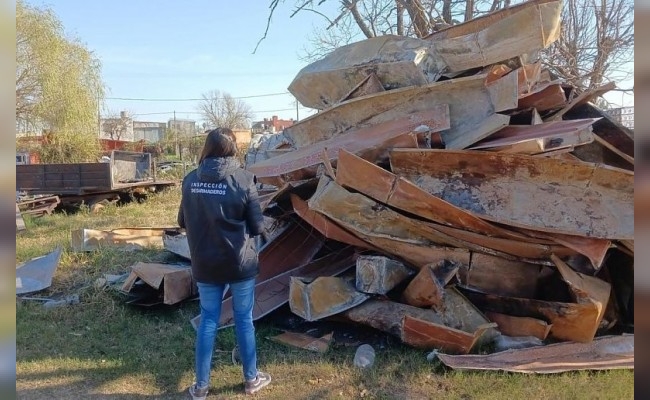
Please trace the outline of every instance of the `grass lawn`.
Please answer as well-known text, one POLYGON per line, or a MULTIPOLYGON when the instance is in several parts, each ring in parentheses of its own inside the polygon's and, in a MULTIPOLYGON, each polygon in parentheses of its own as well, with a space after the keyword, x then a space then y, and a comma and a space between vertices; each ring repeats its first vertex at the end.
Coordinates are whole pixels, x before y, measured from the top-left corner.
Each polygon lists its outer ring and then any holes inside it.
MULTIPOLYGON (((180 197, 180 188, 172 188, 141 203, 105 207, 95 214, 84 211, 71 215, 59 214, 26 220, 28 229, 16 237, 16 263, 49 253, 57 246, 63 247, 63 254, 50 289, 29 296, 46 298, 79 293, 81 304, 46 310, 40 302, 16 300, 16 390, 18 399, 68 399, 87 398, 110 399, 167 399, 190 398, 186 391, 193 380, 193 357, 194 331, 188 321, 198 313, 198 302, 190 301, 172 307, 138 308, 124 304, 123 299, 110 289, 94 287, 93 283, 105 273, 122 274, 136 261, 163 261, 169 257, 166 251, 154 249, 129 253, 107 250, 81 254, 73 252, 70 246, 70 230, 82 228, 105 229, 142 226, 174 226, 180 197)), ((273 383, 256 396, 271 399, 430 399, 633 399, 634 371, 583 372, 546 375, 528 375, 488 372, 458 372, 426 360, 426 351, 415 350, 390 339, 384 349, 378 349, 374 368, 362 372, 352 365, 355 347, 338 345, 321 355, 275 343, 265 338, 281 332, 275 319, 266 318, 256 323, 260 368, 273 374, 273 383)), ((220 332, 213 364, 210 398, 244 398, 241 369, 230 361, 235 337, 231 328, 220 332)))

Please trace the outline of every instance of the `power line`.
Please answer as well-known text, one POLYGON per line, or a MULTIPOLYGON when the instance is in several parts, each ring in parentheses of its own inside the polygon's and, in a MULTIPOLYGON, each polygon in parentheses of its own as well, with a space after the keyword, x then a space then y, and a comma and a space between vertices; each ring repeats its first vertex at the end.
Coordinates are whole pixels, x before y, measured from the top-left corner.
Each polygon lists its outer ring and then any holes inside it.
MULTIPOLYGON (((294 108, 285 108, 287 109, 265 110, 257 110, 250 111, 253 113, 266 113, 275 112, 294 111, 294 108)), ((169 111, 167 112, 162 112, 140 113, 135 113, 131 115, 135 116, 159 115, 173 114, 174 111, 169 111)), ((191 114, 198 115, 203 114, 202 112, 194 111, 175 111, 178 114, 191 114)), ((305 109, 310 109, 307 107, 300 106, 300 108, 305 109)))
MULTIPOLYGON (((106 100, 111 100, 134 101, 181 101, 198 101, 207 100, 204 98, 147 98, 139 98, 117 97, 105 97, 106 100)), ((244 99, 275 96, 290 94, 290 92, 282 92, 280 93, 273 93, 256 95, 235 97, 230 97, 233 99, 244 99)), ((216 100, 224 100, 225 98, 221 97, 219 98, 213 98, 216 100)))

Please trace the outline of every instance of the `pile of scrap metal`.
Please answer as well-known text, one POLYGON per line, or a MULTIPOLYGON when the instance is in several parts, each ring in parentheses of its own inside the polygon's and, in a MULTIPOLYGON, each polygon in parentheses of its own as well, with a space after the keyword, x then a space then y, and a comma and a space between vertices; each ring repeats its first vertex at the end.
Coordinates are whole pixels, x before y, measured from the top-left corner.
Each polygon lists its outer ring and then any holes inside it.
MULTIPOLYGON (((444 353, 467 354, 501 335, 535 337, 545 342, 591 343, 596 336, 633 331, 634 192, 633 135, 589 101, 615 86, 611 84, 581 94, 543 69, 538 55, 559 37, 561 1, 534 0, 440 31, 422 39, 382 36, 347 45, 302 69, 288 88, 304 106, 320 109, 319 113, 300 121, 250 151, 248 169, 258 177, 264 213, 270 220, 269 239, 261 251, 255 315, 256 319, 288 301, 292 311, 308 321, 334 316, 383 330, 418 348, 437 349, 444 353), (350 276, 343 274, 351 267, 357 267, 350 276)), ((222 327, 232 324, 231 315, 223 316, 222 327)), ((182 235, 164 237, 168 241, 182 241, 182 235)))

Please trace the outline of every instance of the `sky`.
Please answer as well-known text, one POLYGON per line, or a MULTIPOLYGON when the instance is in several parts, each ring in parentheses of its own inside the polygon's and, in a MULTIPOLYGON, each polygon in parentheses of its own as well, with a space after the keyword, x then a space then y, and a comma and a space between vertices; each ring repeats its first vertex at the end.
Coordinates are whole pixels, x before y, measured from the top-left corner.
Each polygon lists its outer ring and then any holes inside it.
MULTIPOLYGON (((286 89, 298 73, 307 63, 299 59, 315 25, 326 25, 325 19, 312 12, 301 12, 290 18, 295 1, 287 0, 276 8, 267 36, 253 54, 258 41, 263 37, 269 13, 270 0, 193 0, 188 2, 167 0, 129 0, 95 1, 61 0, 26 0, 28 4, 41 8, 50 7, 61 21, 67 35, 77 38, 102 61, 102 76, 107 88, 106 103, 102 114, 116 114, 123 109, 133 114, 135 120, 165 122, 172 118, 186 119, 201 120, 197 110, 198 100, 171 101, 167 99, 200 99, 203 93, 215 90, 227 93, 249 104, 258 120, 276 115, 282 119, 302 119, 315 111, 301 106, 296 111, 296 100, 286 89), (164 101, 149 101, 145 99, 165 99, 164 101)), ((337 15, 336 2, 330 1, 317 8, 332 18, 337 15)))
MULTIPOLYGON (((301 12, 292 17, 295 0, 282 0, 276 9, 267 35, 253 54, 258 41, 264 36, 271 0, 194 0, 185 2, 168 0, 125 0, 99 1, 63 0, 25 0, 30 5, 51 8, 63 24, 66 34, 79 40, 101 60, 103 79, 107 87, 106 103, 102 110, 103 116, 117 115, 122 109, 131 113, 135 120, 166 122, 171 118, 201 120, 197 107, 202 94, 215 90, 227 93, 249 104, 254 112, 254 122, 275 115, 282 119, 301 119, 316 112, 298 104, 286 88, 307 63, 298 58, 309 44, 308 38, 315 26, 326 27, 327 21, 314 12, 301 12)), ((618 92, 610 92, 605 98, 614 104, 633 105, 634 96, 618 92)), ((338 14, 337 1, 326 1, 317 9, 332 19, 338 14)), ((632 82, 618 82, 619 87, 630 88, 632 82)))

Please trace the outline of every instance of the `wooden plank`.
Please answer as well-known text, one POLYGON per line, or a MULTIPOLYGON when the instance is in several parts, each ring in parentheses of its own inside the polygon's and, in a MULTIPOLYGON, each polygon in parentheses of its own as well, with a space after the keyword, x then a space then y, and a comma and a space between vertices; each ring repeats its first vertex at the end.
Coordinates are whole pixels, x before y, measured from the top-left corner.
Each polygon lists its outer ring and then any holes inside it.
POLYGON ((475 151, 428 150, 412 150, 401 149, 391 151, 391 171, 408 179, 429 193, 488 220, 508 225, 547 232, 610 239, 632 239, 634 235, 634 176, 632 172, 606 166, 548 158, 538 158, 527 156, 475 151))
POLYGON ((557 373, 569 371, 586 370, 634 369, 634 335, 624 335, 620 336, 608 336, 600 337, 589 343, 560 343, 523 349, 511 350, 485 355, 454 355, 438 354, 439 359, 447 366, 456 369, 492 370, 525 373, 557 373))
POLYGON ((484 66, 496 63, 546 48, 560 36, 560 16, 563 4, 559 1, 538 0, 526 2, 517 6, 506 8, 452 27, 434 33, 426 37, 430 42, 436 56, 441 58, 447 66, 450 72, 462 71, 480 66, 484 66))
POLYGON ((26 227, 20 210, 18 206, 18 204, 16 204, 16 231, 18 232, 26 229, 26 227))
MULTIPOLYGON (((284 130, 284 135, 298 148, 310 145, 344 133, 352 128, 361 128, 401 118, 405 115, 430 109, 437 105, 448 104, 449 108, 450 128, 442 134, 445 143, 449 143, 454 138, 475 135, 474 130, 494 115, 494 106, 485 84, 485 74, 432 83, 428 85, 396 89, 350 100, 306 118, 284 130)), ((480 130, 476 135, 488 134, 480 130)), ((476 142, 483 137, 475 137, 476 142)))
POLYGON ((553 326, 544 321, 539 319, 526 317, 517 317, 500 313, 486 312, 485 315, 491 321, 497 323, 499 331, 503 334, 514 337, 521 337, 532 336, 542 340, 546 339, 552 327, 553 326))
POLYGON ((447 105, 432 106, 425 111, 402 116, 398 119, 363 128, 353 129, 341 136, 336 136, 297 150, 250 165, 247 169, 254 173, 260 182, 281 186, 287 182, 307 179, 316 176, 317 167, 322 163, 322 155, 325 150, 331 162, 335 162, 338 156, 339 149, 345 149, 370 160, 379 162, 387 159, 387 149, 403 147, 417 148, 417 141, 415 135, 411 134, 416 127, 427 124, 433 131, 449 128, 449 114, 447 105))

